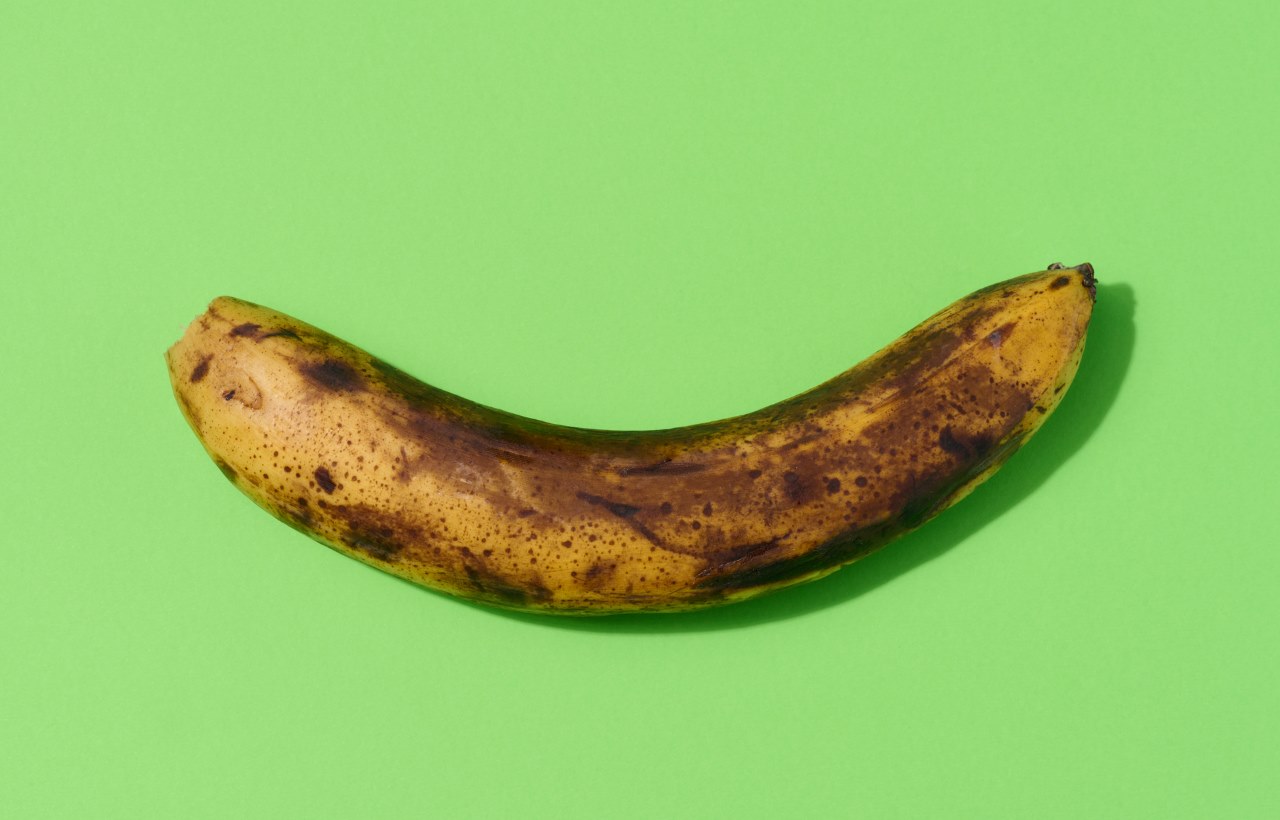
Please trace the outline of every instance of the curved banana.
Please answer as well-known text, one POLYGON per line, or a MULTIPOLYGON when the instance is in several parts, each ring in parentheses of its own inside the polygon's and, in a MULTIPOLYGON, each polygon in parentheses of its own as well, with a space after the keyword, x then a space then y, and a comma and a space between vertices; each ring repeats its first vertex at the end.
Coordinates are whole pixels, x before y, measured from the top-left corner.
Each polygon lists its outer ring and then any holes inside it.
POLYGON ((190 425, 225 476, 268 512, 342 553, 427 587, 504 608, 579 614, 690 609, 731 602, 828 574, 926 522, 988 477, 1037 430, 1057 404, 1077 370, 1095 297, 1093 268, 1087 264, 1029 274, 979 290, 944 309, 859 365, 808 392, 746 415, 667 431, 619 432, 563 427, 505 413, 433 388, 340 339, 279 312, 225 296, 215 300, 166 355, 175 396, 190 425))

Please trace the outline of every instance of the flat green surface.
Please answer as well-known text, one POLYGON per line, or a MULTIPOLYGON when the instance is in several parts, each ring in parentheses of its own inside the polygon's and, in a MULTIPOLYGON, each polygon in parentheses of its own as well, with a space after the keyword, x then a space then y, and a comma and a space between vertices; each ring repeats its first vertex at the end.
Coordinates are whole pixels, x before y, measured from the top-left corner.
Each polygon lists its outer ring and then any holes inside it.
POLYGON ((1275 3, 997 3, 766 3, 2 2, 0 13, 0 333, 4 353, 0 467, 0 807, 12 818, 750 817, 991 818, 1277 818, 1280 548, 1277 432, 1280 14, 1275 3), (221 478, 176 410, 160 354, 213 296, 226 293, 271 305, 339 334, 441 387, 507 410, 567 424, 622 428, 674 426, 745 412, 801 391, 850 366, 944 304, 975 288, 1055 262, 1088 261, 1103 281, 1082 373, 1043 433, 974 496, 901 543, 825 581, 732 609, 658 619, 581 622, 500 615, 420 590, 328 551, 266 516, 221 478))

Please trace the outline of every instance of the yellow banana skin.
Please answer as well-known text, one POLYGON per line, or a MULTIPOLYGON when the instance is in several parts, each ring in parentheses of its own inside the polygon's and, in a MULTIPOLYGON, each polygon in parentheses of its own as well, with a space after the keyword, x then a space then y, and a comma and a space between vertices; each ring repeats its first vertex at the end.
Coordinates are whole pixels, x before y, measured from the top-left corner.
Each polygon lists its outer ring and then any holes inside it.
POLYGON ((1096 292, 1093 270, 1087 263, 1069 269, 1058 265, 979 290, 942 310, 870 358, 810 391, 747 415, 670 430, 623 432, 564 427, 504 413, 424 384, 354 346, 287 315, 230 297, 217 298, 166 354, 174 394, 183 413, 215 463, 238 488, 276 517, 344 554, 432 589, 508 609, 573 614, 687 610, 728 603, 826 575, 924 523, 985 480, 1041 426, 1066 391, 1080 362, 1096 292))

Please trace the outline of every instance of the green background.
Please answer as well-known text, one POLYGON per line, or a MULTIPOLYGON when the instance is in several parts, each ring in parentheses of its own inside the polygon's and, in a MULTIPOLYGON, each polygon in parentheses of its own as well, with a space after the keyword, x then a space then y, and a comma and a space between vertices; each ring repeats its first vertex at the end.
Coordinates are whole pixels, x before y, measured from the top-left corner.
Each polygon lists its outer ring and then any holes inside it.
POLYGON ((6 0, 0 6, 0 259, 4 393, 0 446, 0 803, 11 818, 544 817, 1279 817, 1277 432, 1280 14, 1275 3, 903 3, 65 2, 6 0), (630 429, 679 425, 745 412, 799 392, 843 370, 966 291, 1049 264, 1091 261, 1102 281, 1088 351, 1075 386, 1037 439, 970 499, 888 550, 819 583, 725 610, 664 618, 570 621, 500 614, 420 590, 330 552, 267 517, 228 485, 200 448, 173 403, 161 354, 214 295, 231 294, 279 308, 354 341, 432 383, 489 405, 565 424, 630 429))

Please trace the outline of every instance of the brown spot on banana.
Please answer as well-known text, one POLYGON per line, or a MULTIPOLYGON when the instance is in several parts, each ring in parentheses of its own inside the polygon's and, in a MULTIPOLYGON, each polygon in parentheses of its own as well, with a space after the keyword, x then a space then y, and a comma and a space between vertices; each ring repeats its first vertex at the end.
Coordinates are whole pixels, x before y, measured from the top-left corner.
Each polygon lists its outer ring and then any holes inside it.
POLYGON ((1078 366, 1095 294, 1092 267, 1085 265, 1029 274, 982 289, 934 315, 864 362, 799 396, 742 416, 669 430, 605 431, 566 427, 504 413, 428 386, 364 351, 281 313, 225 296, 215 301, 167 353, 174 393, 201 441, 241 490, 285 522, 353 558, 434 589, 502 607, 573 614, 691 609, 734 601, 827 574, 920 525, 973 489, 1024 443, 1052 412, 1078 366))
POLYGON ((336 359, 328 359, 318 362, 307 362, 299 366, 299 370, 308 380, 325 389, 333 392, 359 390, 363 388, 363 383, 359 375, 353 367, 346 362, 336 359))
POLYGON ((190 373, 189 380, 192 384, 202 381, 208 372, 210 363, 212 359, 212 354, 204 354, 190 373))
POLYGON ((313 475, 316 483, 319 488, 327 494, 332 494, 335 490, 337 486, 328 469, 321 465, 314 470, 313 475))

